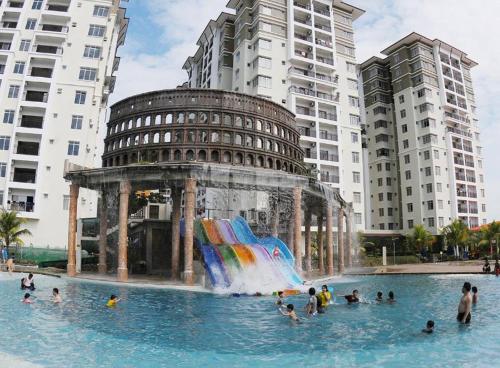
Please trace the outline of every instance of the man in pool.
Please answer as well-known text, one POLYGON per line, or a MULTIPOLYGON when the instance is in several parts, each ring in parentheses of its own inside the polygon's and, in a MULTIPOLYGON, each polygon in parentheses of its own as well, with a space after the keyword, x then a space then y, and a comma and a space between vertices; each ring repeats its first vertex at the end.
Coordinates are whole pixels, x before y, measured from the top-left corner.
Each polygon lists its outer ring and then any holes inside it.
POLYGON ((313 316, 317 314, 317 301, 316 292, 315 288, 310 287, 309 292, 309 297, 308 302, 305 307, 306 313, 309 316, 313 316))
POLYGON ((62 299, 59 292, 58 288, 53 288, 53 302, 57 304, 62 302, 62 299))
POLYGON ((106 304, 107 307, 112 308, 116 307, 116 304, 122 299, 117 298, 117 296, 115 295, 111 295, 110 298, 106 304))
POLYGON ((280 312, 285 316, 287 316, 294 321, 299 322, 299 319, 294 310, 294 306, 293 304, 289 304, 286 306, 286 310, 280 309, 280 312))
POLYGON ((395 298, 394 293, 393 291, 389 291, 388 296, 387 302, 391 304, 396 302, 395 298))
POLYGON ((383 294, 380 290, 378 293, 377 291, 377 296, 375 300, 378 302, 383 302, 383 294))
POLYGON ((472 297, 470 292, 471 290, 471 285, 469 282, 465 282, 462 288, 463 295, 460 300, 458 307, 457 321, 463 324, 469 324, 471 320, 471 315, 472 297))
POLYGON ((478 300, 478 288, 475 286, 473 286, 472 289, 471 288, 473 294, 472 295, 472 304, 477 304, 478 300))
POLYGON ((433 333, 434 327, 434 321, 430 320, 428 322, 427 320, 426 328, 425 328, 421 331, 424 333, 429 333, 427 334, 433 333))
POLYGON ((348 304, 353 304, 358 303, 360 302, 359 297, 359 293, 357 289, 354 289, 351 295, 343 295, 346 300, 347 300, 348 304))

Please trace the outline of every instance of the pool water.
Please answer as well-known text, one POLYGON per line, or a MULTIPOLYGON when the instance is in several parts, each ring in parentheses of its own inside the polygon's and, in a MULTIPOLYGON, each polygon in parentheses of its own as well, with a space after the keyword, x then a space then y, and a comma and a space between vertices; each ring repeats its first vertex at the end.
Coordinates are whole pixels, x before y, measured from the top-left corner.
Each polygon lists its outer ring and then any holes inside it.
MULTIPOLYGON (((498 305, 500 301, 500 278, 487 275, 401 276, 373 276, 340 279, 333 283, 336 294, 345 294, 356 288, 371 303, 349 306, 339 297, 326 314, 307 319, 299 325, 277 313, 272 297, 236 297, 111 285, 36 276, 37 290, 33 292, 35 305, 24 305, 20 301, 24 292, 19 289, 20 274, 13 277, 2 274, 0 278, 0 321, 1 331, 0 356, 4 353, 44 367, 271 367, 279 366, 298 367, 402 367, 471 367, 500 365, 500 321, 498 317, 498 305), (460 325, 455 321, 457 305, 464 280, 479 287, 479 303, 474 308, 471 326, 460 325), (389 290, 393 290, 398 301, 394 305, 373 303, 377 290, 383 291, 385 298, 389 290), (64 301, 62 305, 53 305, 50 300, 52 287, 59 287, 64 301), (123 299, 115 310, 104 307, 110 294, 117 294, 123 299), (425 335, 420 332, 428 319, 433 319, 436 324, 434 335, 425 335)), ((294 303, 300 317, 307 298, 303 295, 288 298, 287 302, 294 303)))

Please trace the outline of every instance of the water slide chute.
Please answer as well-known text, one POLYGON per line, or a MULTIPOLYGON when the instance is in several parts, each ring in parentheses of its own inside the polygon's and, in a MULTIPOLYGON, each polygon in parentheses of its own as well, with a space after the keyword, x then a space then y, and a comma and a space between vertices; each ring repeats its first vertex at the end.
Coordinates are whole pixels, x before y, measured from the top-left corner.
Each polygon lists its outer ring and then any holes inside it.
POLYGON ((225 267, 223 261, 219 252, 215 246, 206 244, 202 244, 200 248, 203 255, 205 268, 210 278, 212 285, 216 286, 225 287, 229 287, 231 283, 229 278, 225 267))

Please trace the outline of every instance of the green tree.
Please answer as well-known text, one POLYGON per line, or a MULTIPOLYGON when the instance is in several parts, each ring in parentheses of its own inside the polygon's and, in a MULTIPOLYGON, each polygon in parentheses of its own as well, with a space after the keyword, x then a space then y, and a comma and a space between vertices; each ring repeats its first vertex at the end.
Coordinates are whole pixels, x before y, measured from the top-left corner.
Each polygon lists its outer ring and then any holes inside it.
POLYGON ((447 244, 456 247, 462 247, 467 244, 470 232, 466 224, 459 219, 455 219, 453 222, 446 226, 442 230, 442 234, 445 238, 447 244))
POLYGON ((493 221, 493 222, 489 224, 481 229, 482 241, 484 243, 485 243, 489 244, 490 248, 490 252, 492 252, 493 243, 493 239, 494 240, 498 241, 498 238, 500 234, 500 222, 493 221))
POLYGON ((26 220, 17 216, 17 212, 11 211, 1 210, 0 215, 0 240, 1 238, 8 249, 11 244, 23 245, 24 243, 21 237, 24 236, 31 235, 31 232, 23 227, 26 222, 26 220))
POLYGON ((434 238, 430 232, 426 229, 424 225, 419 224, 414 227, 412 232, 406 236, 406 241, 410 249, 413 249, 419 252, 425 249, 432 244, 434 238))

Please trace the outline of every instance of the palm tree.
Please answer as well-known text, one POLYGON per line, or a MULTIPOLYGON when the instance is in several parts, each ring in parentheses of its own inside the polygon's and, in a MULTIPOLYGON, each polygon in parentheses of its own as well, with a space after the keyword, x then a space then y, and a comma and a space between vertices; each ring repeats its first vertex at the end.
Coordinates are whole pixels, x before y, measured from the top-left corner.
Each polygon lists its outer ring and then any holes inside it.
POLYGON ((419 224, 415 226, 412 232, 406 236, 406 240, 408 245, 412 247, 419 252, 427 248, 427 246, 431 245, 434 239, 431 233, 426 229, 424 225, 419 224))
POLYGON ((466 224, 459 219, 455 219, 453 222, 446 226, 442 230, 442 235, 445 237, 446 243, 454 247, 455 253, 458 258, 458 248, 465 245, 468 239, 470 233, 468 228, 466 224))
POLYGON ((500 222, 493 221, 493 222, 489 224, 481 229, 482 237, 483 241, 487 242, 490 246, 490 255, 494 254, 493 253, 493 240, 497 240, 497 238, 500 234, 500 222))
POLYGON ((0 215, 0 240, 1 238, 8 249, 11 244, 23 245, 24 243, 20 236, 27 235, 31 235, 31 232, 28 230, 21 227, 27 220, 17 217, 17 212, 11 211, 1 210, 0 215))

